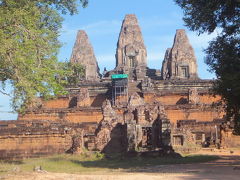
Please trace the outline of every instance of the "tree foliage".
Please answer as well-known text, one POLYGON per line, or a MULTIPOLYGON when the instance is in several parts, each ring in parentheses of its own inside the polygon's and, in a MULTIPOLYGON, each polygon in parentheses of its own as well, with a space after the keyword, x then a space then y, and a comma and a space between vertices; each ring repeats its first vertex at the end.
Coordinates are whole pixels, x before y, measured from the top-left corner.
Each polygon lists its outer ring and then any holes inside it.
POLYGON ((85 70, 84 68, 81 64, 77 63, 65 62, 63 63, 61 63, 61 69, 63 69, 65 73, 66 72, 67 76, 65 76, 61 77, 63 76, 56 77, 59 79, 63 78, 62 79, 67 82, 67 86, 69 87, 74 86, 72 87, 76 87, 79 82, 80 79, 81 81, 84 77, 85 73, 84 74, 85 70))
POLYGON ((199 31, 199 33, 207 32, 211 33, 218 27, 222 28, 227 34, 231 34, 236 32, 237 29, 239 29, 239 25, 240 21, 239 17, 240 11, 240 1, 238 0, 175 0, 178 5, 184 10, 184 17, 183 19, 188 27, 193 31, 199 31))
POLYGON ((214 84, 214 92, 222 96, 222 98, 226 105, 227 119, 235 121, 235 133, 240 134, 240 0, 174 0, 184 11, 184 20, 187 26, 191 30, 196 31, 200 34, 206 32, 210 33, 214 32, 217 27, 220 32, 216 38, 209 43, 209 47, 205 50, 206 54, 206 58, 205 60, 211 71, 215 73, 217 78, 214 84))
POLYGON ((240 135, 240 101, 239 103, 240 97, 240 41, 239 37, 231 36, 218 36, 215 40, 211 41, 209 47, 205 50, 207 54, 206 61, 212 71, 216 73, 217 79, 214 84, 214 90, 217 94, 221 95, 223 99, 227 106, 226 107, 227 117, 234 120, 235 124, 235 132, 240 135))
POLYGON ((82 6, 87 6, 87 0, 28 0, 0 0, 0 42, 1 46, 0 51, 0 90, 4 93, 6 83, 10 83, 13 87, 12 104, 14 109, 18 110, 30 103, 35 96, 42 96, 47 97, 59 94, 64 93, 64 87, 67 83, 66 77, 74 71, 67 65, 57 61, 57 55, 61 44, 58 39, 59 33, 63 19, 60 15, 68 13, 73 14, 77 13, 77 7, 80 2, 82 6))

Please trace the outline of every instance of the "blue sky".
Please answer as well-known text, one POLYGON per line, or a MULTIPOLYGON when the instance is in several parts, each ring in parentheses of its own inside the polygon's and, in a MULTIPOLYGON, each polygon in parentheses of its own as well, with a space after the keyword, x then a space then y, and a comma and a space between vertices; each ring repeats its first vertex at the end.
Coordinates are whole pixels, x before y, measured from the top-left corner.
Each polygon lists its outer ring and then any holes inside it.
MULTIPOLYGON (((190 42, 195 50, 195 54, 197 58, 199 74, 200 78, 205 79, 211 79, 215 76, 207 71, 208 67, 204 63, 204 56, 203 49, 207 47, 209 41, 217 35, 217 31, 210 35, 204 34, 198 37, 196 32, 192 32, 187 30, 182 19, 183 13, 181 9, 175 4, 173 0, 120 0, 122 1, 114 0, 90 0, 89 4, 87 8, 79 8, 79 14, 73 16, 65 15, 63 25, 60 36, 60 40, 63 44, 58 56, 60 61, 69 60, 76 36, 78 30, 82 29, 86 31, 93 46, 98 63, 102 73, 104 66, 109 70, 115 68, 115 54, 118 37, 123 19, 126 14, 136 14, 141 28, 148 54, 148 65, 150 68, 161 69, 161 66, 164 55, 166 49, 172 46, 176 29, 186 29, 190 42)), ((6 113, 6 111, 11 111, 9 97, 0 94, 0 120, 16 119, 16 114, 6 113)))

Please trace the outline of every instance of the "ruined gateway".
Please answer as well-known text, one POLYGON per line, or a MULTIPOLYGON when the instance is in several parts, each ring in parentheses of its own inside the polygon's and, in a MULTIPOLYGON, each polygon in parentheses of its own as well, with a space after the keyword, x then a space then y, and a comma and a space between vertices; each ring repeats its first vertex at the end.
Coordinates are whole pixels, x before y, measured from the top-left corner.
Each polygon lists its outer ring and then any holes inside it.
POLYGON ((185 30, 177 30, 172 48, 167 49, 161 71, 147 68, 147 52, 136 15, 126 15, 121 28, 116 51, 116 65, 115 69, 100 74, 98 64, 94 52, 87 35, 84 31, 79 31, 70 59, 71 63, 81 63, 85 69, 84 77, 79 83, 77 87, 68 87, 69 95, 46 101, 41 100, 32 105, 25 114, 19 114, 18 121, 0 121, 0 158, 25 157, 34 157, 48 154, 69 152, 74 153, 81 153, 84 149, 109 153, 160 151, 176 149, 185 151, 189 151, 204 147, 213 147, 217 145, 222 147, 239 146, 240 141, 229 132, 222 125, 224 114, 223 107, 219 102, 221 98, 210 94, 213 81, 209 80, 202 80, 198 77, 196 57, 187 37, 185 30))

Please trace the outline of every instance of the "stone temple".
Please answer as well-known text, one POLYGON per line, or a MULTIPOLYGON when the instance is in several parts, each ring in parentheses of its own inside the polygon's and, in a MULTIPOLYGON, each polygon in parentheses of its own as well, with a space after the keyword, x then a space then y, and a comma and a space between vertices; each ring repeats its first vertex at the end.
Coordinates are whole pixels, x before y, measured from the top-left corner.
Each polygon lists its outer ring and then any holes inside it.
POLYGON ((177 30, 172 47, 167 49, 162 65, 162 71, 148 68, 147 59, 147 52, 139 24, 136 15, 126 15, 122 24, 116 49, 116 67, 112 70, 100 74, 93 48, 85 32, 81 30, 77 34, 76 40, 70 60, 71 63, 80 63, 86 71, 76 87, 68 86, 69 95, 60 96, 55 99, 45 101, 41 99, 24 113, 19 115, 17 121, 0 121, 0 158, 27 157, 34 157, 56 153, 80 153, 85 149, 92 151, 100 151, 106 153, 147 152, 151 151, 168 152, 176 150, 188 152, 207 147, 220 147, 224 148, 240 146, 239 138, 231 133, 231 124, 226 124, 224 120, 224 111, 220 96, 213 96, 210 92, 213 84, 213 80, 203 80, 198 77, 197 61, 185 30, 177 30))

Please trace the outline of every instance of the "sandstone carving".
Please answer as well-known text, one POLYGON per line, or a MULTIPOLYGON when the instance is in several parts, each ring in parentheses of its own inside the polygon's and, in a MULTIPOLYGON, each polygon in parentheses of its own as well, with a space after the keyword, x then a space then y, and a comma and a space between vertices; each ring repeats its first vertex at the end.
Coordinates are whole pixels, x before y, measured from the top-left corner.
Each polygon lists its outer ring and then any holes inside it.
POLYGON ((127 123, 127 140, 128 144, 127 149, 129 151, 135 151, 140 148, 141 149, 153 147, 170 147, 170 122, 166 114, 164 107, 161 103, 157 102, 153 102, 151 105, 144 102, 144 100, 136 93, 135 93, 129 97, 128 109, 125 114, 125 123, 127 123))
POLYGON ((142 99, 137 92, 136 92, 132 94, 129 99, 128 106, 130 109, 133 109, 139 106, 141 106, 145 104, 144 99, 143 101, 143 97, 142 99))
POLYGON ((189 102, 191 104, 198 104, 199 102, 199 97, 198 92, 196 88, 193 88, 189 89, 188 103, 189 102))
POLYGON ((83 152, 84 145, 83 134, 84 134, 83 131, 79 131, 81 132, 77 132, 79 133, 72 136, 72 144, 71 148, 66 152, 74 154, 79 154, 83 152))
POLYGON ((115 127, 116 129, 117 124, 121 122, 119 122, 119 118, 118 116, 112 107, 110 102, 111 101, 107 100, 103 103, 102 109, 103 113, 103 119, 99 124, 96 134, 96 149, 97 149, 104 152, 105 151, 106 153, 106 150, 104 149, 110 142, 112 138, 111 136, 111 132, 112 132, 115 127))
POLYGON ((70 60, 71 63, 77 63, 82 64, 85 70, 85 79, 87 80, 94 81, 99 80, 100 76, 98 64, 95 56, 94 53, 92 45, 91 45, 87 35, 85 31, 82 30, 78 31, 76 40, 73 48, 72 53, 70 60))
POLYGON ((196 59, 193 48, 190 44, 187 36, 185 30, 181 29, 180 29, 178 30, 177 30, 172 48, 167 50, 164 61, 163 60, 162 74, 162 78, 165 79, 194 79, 198 78, 197 69, 197 64, 196 59))

